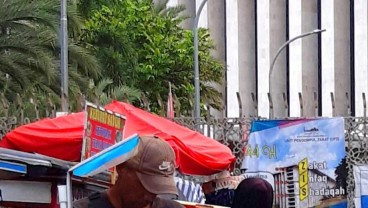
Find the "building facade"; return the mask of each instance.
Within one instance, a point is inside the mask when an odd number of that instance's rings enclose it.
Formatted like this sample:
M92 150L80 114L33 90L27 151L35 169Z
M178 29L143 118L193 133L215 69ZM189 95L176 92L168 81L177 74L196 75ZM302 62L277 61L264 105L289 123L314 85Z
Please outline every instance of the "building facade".
M208 0L200 16L199 26L208 28L217 46L214 55L228 66L225 73L226 83L222 88L227 111L214 115L218 117L258 116L265 117L309 117L322 116L326 117L337 116L364 116L364 94L368 91L368 66L367 17L368 7L367 0L237 0ZM169 5L185 4L187 8L185 15L194 17L197 9L203 0L170 0ZM325 29L326 31L298 39L288 45L279 55L270 74L270 66L278 50L286 41L317 29ZM237 96L238 91L241 99L241 113ZM193 18L187 21L192 21L184 25L188 27L193 24ZM272 100L272 109L269 107Z

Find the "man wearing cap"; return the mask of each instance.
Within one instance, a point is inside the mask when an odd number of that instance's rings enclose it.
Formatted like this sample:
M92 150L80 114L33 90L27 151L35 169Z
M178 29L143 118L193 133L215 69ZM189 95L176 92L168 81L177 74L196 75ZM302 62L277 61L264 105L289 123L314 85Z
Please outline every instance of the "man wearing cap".
M150 136L140 137L137 155L125 162L116 166L118 177L115 184L105 192L93 194L87 198L79 200L74 203L74 208L148 208L183 207L180 203L159 196L177 196L177 191L174 180L175 162L175 155L171 146L164 141L158 138Z

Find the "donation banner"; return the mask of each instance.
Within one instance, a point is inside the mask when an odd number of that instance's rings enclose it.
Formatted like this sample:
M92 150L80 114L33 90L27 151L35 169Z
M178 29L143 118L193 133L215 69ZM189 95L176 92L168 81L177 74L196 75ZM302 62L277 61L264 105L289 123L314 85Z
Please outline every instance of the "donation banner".
M368 165L363 165L361 166L353 166L354 173L355 189L355 197L354 201L355 205L356 208L363 208L368 207Z
M242 166L242 171L246 177L257 177L265 179L273 186L275 199L275 206L282 208L293 207L297 208L316 207L346 207L346 178L347 172L346 168L345 151L344 122L343 118L326 118L322 119L277 120L257 121L252 122L252 126Z
M90 103L86 103L86 119L84 137L83 142L82 161L109 147L122 140L124 131L125 121L125 117L123 116L107 110L101 107L94 105Z

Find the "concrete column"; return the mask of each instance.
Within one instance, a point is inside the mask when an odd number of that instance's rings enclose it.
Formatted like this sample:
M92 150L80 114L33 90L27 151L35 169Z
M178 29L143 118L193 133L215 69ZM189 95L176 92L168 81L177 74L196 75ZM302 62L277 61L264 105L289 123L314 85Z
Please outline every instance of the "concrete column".
M290 97L290 117L299 117L301 113L299 97L298 93L302 93L303 101L303 115L301 116L311 117L315 116L314 99L314 92L318 93L318 35L311 35L297 40L290 44L289 63L289 79L290 87L289 85ZM317 1L289 0L289 38L292 38L304 33L312 31L318 28Z
M257 49L258 81L258 86L257 90L258 100L259 116L264 117L269 117L269 107L267 95L269 91L269 79L270 55L270 22L269 24L270 19L270 15L269 11L270 7L269 0L257 0L257 45Z
M315 108L314 93L317 93L318 98L318 35L312 35L301 39L302 43L302 92L304 108L304 116L309 117L315 117ZM302 33L308 32L313 30L318 29L318 20L317 5L317 1L307 1L301 0L302 28ZM290 65L290 70L294 70L293 69ZM298 102L299 105L299 99Z
M368 5L366 0L354 0L354 11L355 33L354 31L355 39L354 53L355 61L355 116L364 116L363 105L362 93L366 93L366 98L368 98L367 89L368 91L368 65L367 61L368 53L368 43L367 39L368 29L367 31L368 20L367 22L368 14L367 16Z
M186 8L185 9L180 15L181 15L187 18L187 19L183 21L180 25L182 27L186 29L192 29L193 27L195 17L196 13L196 0L176 0L178 1L178 5L182 5Z
M155 4L163 3L165 1L163 0L153 0L151 1ZM169 0L168 4L170 4L170 1L173 2L171 1L176 1L178 0Z
M346 93L349 93L349 97L351 96L350 93L350 55L350 5L349 1L343 0L335 0L334 15L335 39L334 37L335 47L334 55L335 57L335 73L334 71L335 79L335 89L336 111L336 116L347 116L347 104L351 100L346 98Z
M256 94L256 47L255 16L255 0L242 0L238 2L238 54L239 82L239 87L240 93L242 100L242 109L243 115L247 117L252 116L256 116L253 102L251 98L251 93Z
M227 57L227 78L226 82L227 88L227 98L226 96L227 104L227 117L239 117L239 109L236 94L236 92L239 92L239 78L238 55L238 11L237 7L239 2L236 0L226 0L226 31L227 41L226 45L227 51L226 49Z
M328 30L322 36L322 86L323 84L322 93L322 108L323 116L332 116L332 109L330 93L334 91L335 99L335 116L342 116L347 115L347 105L346 92L350 93L350 31L350 16L349 1L341 0L324 0L320 2L322 7L322 27Z
M272 62L273 57L281 46L287 41L286 38L286 0L270 0L269 3L269 47L270 61ZM286 117L283 98L282 97L282 93L286 93L286 50L282 50L284 51L278 57L273 69L271 87L271 94L274 106L274 117ZM259 41L263 41L260 38Z
M225 65L226 65L226 54L225 56L226 51L225 46L226 48L226 36L225 11L226 7L225 0L209 0L207 3L207 13L208 27L211 37L214 41L215 47L216 45L216 50L213 50L212 53L214 57ZM225 92L225 88L226 84L224 79L223 84L216 87L219 91L223 93L224 108L225 106L225 99L226 101ZM217 112L213 110L213 116L219 118L223 118L225 115L225 111ZM225 70L224 73L225 76Z

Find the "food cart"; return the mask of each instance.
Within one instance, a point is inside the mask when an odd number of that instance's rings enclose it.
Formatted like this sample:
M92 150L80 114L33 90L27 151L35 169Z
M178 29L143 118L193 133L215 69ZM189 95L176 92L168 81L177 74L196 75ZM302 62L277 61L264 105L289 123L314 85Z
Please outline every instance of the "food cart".
M137 108L130 104L114 101L102 109L112 113L117 113L124 116L127 122L124 123L123 140L135 133L139 135L153 135L162 138L172 146L176 155L176 163L180 172L187 175L204 176L216 175L222 171L230 169L233 167L236 158L228 147L195 131L191 130L163 117L158 116ZM64 183L55 183L54 188L56 191L58 185L62 184L65 185L66 175L71 167L81 161L86 152L85 148L87 143L84 137L87 129L86 120L86 111L78 113L75 113L51 119L47 118L33 123L18 127L4 136L0 143L0 147L23 152L36 153L36 154L66 162L69 165L63 167L59 177L59 182L64 180ZM73 177L73 194L70 198L77 199L86 194L79 194L81 191L74 191L75 188L93 185L93 189L105 188L110 185L111 175L107 174L108 175L104 180L79 177ZM90 156L98 153L96 152L91 152ZM101 177L102 172L97 176Z
M37 154L23 152L4 148L0 148L0 207L5 207L20 208L24 207L51 208L59 208L58 191L58 186L65 184L67 170L77 163L62 160L55 158ZM87 180L79 178L74 178L74 185L72 190L74 198L77 199L85 197L94 192L106 189L109 185L109 178L106 173L102 173Z

